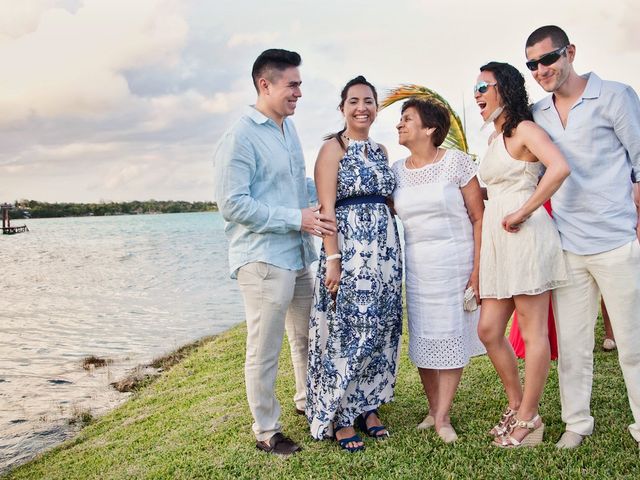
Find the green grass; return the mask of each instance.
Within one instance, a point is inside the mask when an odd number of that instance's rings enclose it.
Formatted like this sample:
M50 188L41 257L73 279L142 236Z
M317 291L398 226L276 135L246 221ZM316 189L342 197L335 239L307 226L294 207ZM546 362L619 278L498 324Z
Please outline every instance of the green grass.
M283 411L282 420L284 432L303 445L305 451L287 459L277 458L257 451L250 428L251 418L245 398L243 378L245 327L241 325L203 345L125 404L87 427L75 439L8 473L10 479L44 478L51 479L184 479L199 478L270 479L351 478L478 478L501 479L542 478L640 478L640 460L638 446L626 429L632 419L615 353L605 353L597 346L592 406L597 430L575 451L558 451L553 445L563 430L560 414L556 367L554 361L541 408L541 414L547 426L544 445L536 448L507 451L493 447L486 433L497 419L506 401L496 374L486 356L475 358L466 369L452 409L452 422L460 437L455 445L443 445L433 431L419 432L414 429L426 413L426 403L416 371L407 358L405 334L395 403L382 407L381 416L392 432L392 438L382 442L366 439L367 451L351 455L343 451L332 441L312 441L304 418L293 413L293 375L287 347L283 349L277 388Z

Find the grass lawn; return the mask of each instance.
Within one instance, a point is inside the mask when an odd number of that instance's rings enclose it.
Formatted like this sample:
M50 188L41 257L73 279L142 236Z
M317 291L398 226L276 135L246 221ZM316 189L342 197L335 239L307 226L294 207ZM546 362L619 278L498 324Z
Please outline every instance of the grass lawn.
M314 442L309 435L306 420L293 412L293 375L287 347L283 349L277 392L283 408L283 432L304 446L303 452L287 459L277 458L256 450L250 427L251 419L244 393L243 374L245 327L240 325L200 347L181 362L122 406L88 426L74 439L9 473L6 478L87 479L180 479L203 478L261 479L372 478L485 478L490 479L555 478L640 478L640 459L638 446L626 429L632 421L616 353L602 353L600 330L595 355L595 374L592 404L597 430L575 451L558 451L553 445L562 432L556 366L554 361L541 407L541 414L546 425L544 445L536 448L506 451L492 446L486 433L498 418L505 404L505 397L496 374L486 356L476 357L466 369L452 409L452 422L461 439L453 445L444 445L433 431L419 432L414 429L426 413L426 401L415 369L408 360L405 335L394 403L382 407L381 416L393 435L382 443L366 438L367 451L349 455L331 441Z

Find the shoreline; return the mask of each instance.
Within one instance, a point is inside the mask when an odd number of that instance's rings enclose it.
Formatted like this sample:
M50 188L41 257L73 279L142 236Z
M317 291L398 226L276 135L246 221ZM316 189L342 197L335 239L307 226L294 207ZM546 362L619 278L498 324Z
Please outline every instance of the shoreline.
M382 443L365 437L366 451L349 456L332 441L317 442L310 438L307 421L294 412L292 398L295 390L288 348L283 347L276 388L282 408L281 421L284 433L302 445L304 451L288 459L277 458L257 451L251 428L251 416L246 403L243 372L246 326L243 322L195 349L155 381L141 389L122 405L84 428L76 437L7 473L9 479L45 478L50 479L98 478L105 479L138 478L168 479L179 478L292 478L331 478L338 473L355 478L423 478L427 471L430 478L513 478L514 468L529 478L565 478L640 477L638 446L626 429L631 417L616 355L596 349L593 400L594 415L598 424L596 432L578 450L558 451L554 444L564 429L560 414L556 367L552 367L541 406L541 414L547 427L543 444L535 449L508 451L492 447L486 433L504 405L504 392L487 356L473 358L465 370L451 413L453 423L461 439L453 445L444 445L433 431L416 431L415 426L423 419L427 406L417 374L407 355L407 335L403 336L395 401L380 408L381 416L393 435ZM600 326L596 338L603 337Z
M200 338L189 342L163 355L153 358L148 362L141 363L133 367L126 368L124 375L114 381L109 383L103 395L115 394L119 398L115 402L106 398L97 406L81 407L72 407L71 416L62 418L49 420L44 432L48 439L55 439L39 447L35 444L39 433L34 430L33 434L36 438L31 442L26 442L29 453L25 455L9 459L5 465L0 466L0 477L23 465L28 463L52 450L57 448L81 434L82 430L119 407L131 399L132 395L147 387L160 378L163 373L171 370L195 350L213 341L220 334L206 335ZM95 373L97 369L101 373L115 362L111 359L92 356L87 356L79 367Z

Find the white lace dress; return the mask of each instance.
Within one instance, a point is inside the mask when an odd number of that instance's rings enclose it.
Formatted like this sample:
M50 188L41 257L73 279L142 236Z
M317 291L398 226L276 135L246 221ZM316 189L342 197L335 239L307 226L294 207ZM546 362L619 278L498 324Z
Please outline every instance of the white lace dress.
M569 280L558 231L552 219L543 208L538 208L521 226L517 233L506 232L501 225L502 219L522 206L535 190L544 166L539 162L528 162L512 158L506 149L502 132L492 141L479 168L479 176L487 186L488 197L483 218L482 243L480 261L480 298L509 298L515 295L534 295L566 285Z
M395 209L403 224L405 244L405 283L409 331L409 357L418 368L437 369L450 369L464 367L472 356L484 353L484 348L477 336L478 311L466 313L463 308L464 292L473 267L474 244L472 227L460 189L475 176L477 167L469 156L457 150L447 150L441 161L416 169L408 169L405 159L395 162L392 168L396 176L397 185L393 195Z

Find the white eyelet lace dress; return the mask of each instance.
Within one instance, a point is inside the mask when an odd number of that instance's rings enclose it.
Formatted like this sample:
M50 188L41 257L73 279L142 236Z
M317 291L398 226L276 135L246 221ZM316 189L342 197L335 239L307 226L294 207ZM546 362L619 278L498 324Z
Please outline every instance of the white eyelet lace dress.
M409 357L418 368L449 369L464 367L472 356L486 352L478 338L477 331L479 311L467 312L463 309L464 292L473 268L474 245L472 227L460 189L475 176L477 167L469 156L457 150L448 150L439 162L416 169L407 169L405 159L394 162L392 169L396 175L397 186L393 194L395 209L403 225L405 244L405 285L409 332Z

